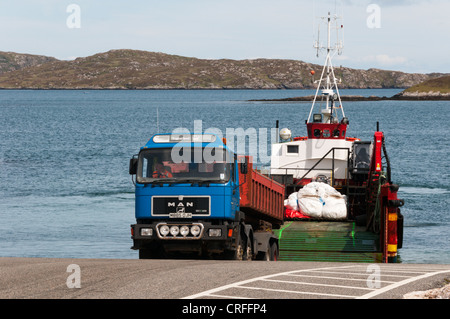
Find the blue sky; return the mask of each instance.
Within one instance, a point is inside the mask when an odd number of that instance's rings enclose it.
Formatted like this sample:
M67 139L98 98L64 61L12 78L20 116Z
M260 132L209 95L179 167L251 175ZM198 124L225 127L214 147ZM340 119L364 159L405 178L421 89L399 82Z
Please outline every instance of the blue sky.
M335 57L334 64L360 69L377 68L421 73L442 72L450 73L450 0L402 0L398 1L378 0L202 0L130 0L126 1L112 0L0 0L0 51L7 51L47 55L62 59L72 59L114 49L135 49L211 59L227 58L232 59L273 58L302 60L308 62L322 64L325 56L316 57L313 45L318 20L314 17L326 15L329 10L343 14L345 46L342 55ZM66 10L70 4L77 4L80 9L80 28L69 28L66 23L70 15ZM368 11L370 4L376 4L380 10L378 20L374 20L374 11ZM368 21L379 21L379 25L369 27Z

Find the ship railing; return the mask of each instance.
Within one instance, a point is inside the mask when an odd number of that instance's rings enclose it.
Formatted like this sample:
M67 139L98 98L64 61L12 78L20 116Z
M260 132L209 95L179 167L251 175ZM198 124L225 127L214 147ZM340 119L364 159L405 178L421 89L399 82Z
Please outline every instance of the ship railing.
M287 186L296 187L301 187L302 183L306 178L312 171L331 171L330 181L330 185L335 188L335 163L336 159L335 152L345 150L343 151L347 151L347 167L345 175L345 184L340 186L344 187L348 187L349 177L350 172L351 168L351 160L350 156L351 152L349 148L343 147L335 147L331 149L310 168L273 168L273 170L284 171L284 174L275 174L278 175L283 175L283 179L279 182ZM288 176L293 174L287 174L293 171L307 171L300 178L296 178L295 184L292 180L292 184L288 179ZM324 167L316 168L323 160L327 158L331 153L332 156L331 167Z

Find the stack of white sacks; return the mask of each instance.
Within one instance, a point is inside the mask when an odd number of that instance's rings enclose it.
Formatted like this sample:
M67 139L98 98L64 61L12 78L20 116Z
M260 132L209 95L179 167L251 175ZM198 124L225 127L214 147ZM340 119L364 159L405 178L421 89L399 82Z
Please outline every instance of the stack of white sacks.
M346 196L341 194L334 188L327 184L319 182L312 182L303 187L302 189L297 192L291 194L285 202L285 206L293 210L298 211L312 218L329 219L333 220L338 219L345 219L347 216Z

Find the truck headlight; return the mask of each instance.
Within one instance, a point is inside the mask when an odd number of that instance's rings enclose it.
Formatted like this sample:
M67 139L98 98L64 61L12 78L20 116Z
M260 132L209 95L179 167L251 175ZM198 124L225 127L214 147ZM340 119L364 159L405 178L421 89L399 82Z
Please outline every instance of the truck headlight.
M166 236L169 234L170 230L168 226L166 225L164 225L160 227L159 231L161 235L165 237Z
M201 230L201 228L197 225L193 225L195 226L192 226L190 230L192 235L194 236L198 236L200 234Z
M222 230L220 229L209 229L209 237L221 237L222 235Z
M186 237L189 233L189 227L187 226L182 226L180 229L180 234L184 237Z
M141 228L140 231L140 235L143 236L152 236L153 234L153 229L149 228Z
M172 236L176 236L178 235L180 231L178 226L171 226L170 229L170 233Z

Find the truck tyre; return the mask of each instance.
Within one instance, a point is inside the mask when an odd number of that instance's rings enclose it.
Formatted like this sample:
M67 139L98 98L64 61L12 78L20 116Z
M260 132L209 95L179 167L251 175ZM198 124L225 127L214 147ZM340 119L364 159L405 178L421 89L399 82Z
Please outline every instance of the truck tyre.
M277 261L278 259L278 246L276 242L273 242L270 247L270 261Z
M251 242L247 236L244 231L244 227L240 226L239 228L239 232L237 234L238 237L236 241L237 243L235 250L226 250L224 253L225 259L232 260L251 260L252 256Z
M256 257L257 260L266 261L270 261L271 252L271 248L269 247L268 247L266 252L258 252L257 256Z
M243 260L244 252L244 244L240 235L239 238L239 239L235 249L233 250L225 250L223 254L225 259L228 260Z
M242 244L238 244L238 245L235 250L226 250L224 253L224 258L227 260L243 260L244 252L244 250Z
M243 256L242 260L249 261L251 261L253 257L252 251L251 242L250 238L247 238L246 242L244 247L245 247L244 251L243 252Z

